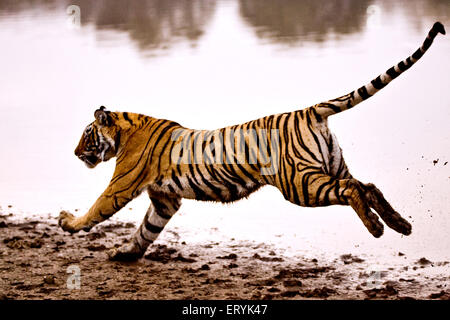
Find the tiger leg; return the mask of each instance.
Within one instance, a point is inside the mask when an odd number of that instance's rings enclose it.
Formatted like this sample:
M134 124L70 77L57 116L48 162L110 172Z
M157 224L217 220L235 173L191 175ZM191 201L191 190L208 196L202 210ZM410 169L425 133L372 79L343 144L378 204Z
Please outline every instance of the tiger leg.
M392 229L402 234L407 235L411 234L412 227L410 223L403 218L400 214L396 212L384 197L381 191L372 183L366 184L360 184L365 194L367 200L370 207L374 209L385 223ZM350 172L342 157L334 160L339 164L339 169L333 175L340 179L354 179Z
M119 261L134 261L142 257L150 244L155 241L158 236L170 219L177 211L181 205L181 198L157 198L151 197L151 203L142 223L128 243L124 243L121 247L110 250L108 254L110 260Z
M391 228L396 231L402 234L407 235L411 234L412 227L410 223L404 219L401 215L396 212L384 197L381 191L373 184L369 183L364 185L365 194L370 206L375 209L384 222Z
M294 182L296 186L286 198L292 202L307 207L312 207L334 205L350 205L357 214L369 232L376 238L380 237L383 233L384 226L379 220L376 214L371 211L361 182L353 178L347 179L338 179L327 175L318 170L314 171L304 172L295 176ZM280 190L286 190L285 187Z
M366 198L370 207L374 209L385 223L392 229L402 234L406 235L410 235L412 230L411 224L395 211L389 203L384 197L381 191L372 183L362 184L361 186L365 193ZM348 179L353 178L346 167L344 171L345 175L344 176L340 176L340 178L346 178Z
M117 193L113 192L111 187L108 187L102 195L98 198L94 204L84 216L77 217L66 211L62 211L59 216L58 223L63 230L71 233L75 233L81 230L88 231L97 224L108 219L135 197L131 193L127 191Z

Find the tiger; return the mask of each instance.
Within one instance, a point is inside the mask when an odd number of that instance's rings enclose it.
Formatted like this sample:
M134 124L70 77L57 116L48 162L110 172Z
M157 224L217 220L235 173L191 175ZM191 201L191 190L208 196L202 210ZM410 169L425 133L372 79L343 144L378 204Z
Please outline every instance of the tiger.
M344 160L342 151L334 134L330 133L327 120L329 116L348 110L372 96L417 62L430 47L438 33L445 34L444 26L437 21L430 30L422 45L409 57L390 68L367 84L345 95L300 110L273 115L244 123L215 130L196 130L187 128L174 121L128 112L112 112L102 106L94 112L95 120L86 127L75 150L75 155L90 168L116 157L116 164L112 179L107 187L85 215L77 217L66 211L61 211L58 220L59 225L65 232L74 233L83 230L87 232L97 224L108 219L144 191L148 193L150 205L142 222L131 238L120 246L108 251L109 259L117 261L135 261L142 257L180 207L182 198L227 203L245 198L265 185L275 186L289 202L304 207L317 207L335 205L351 206L369 232L376 238L382 237L384 227L379 218L391 229L406 236L412 233L412 225L395 211L379 189L373 183L363 183L352 176Z

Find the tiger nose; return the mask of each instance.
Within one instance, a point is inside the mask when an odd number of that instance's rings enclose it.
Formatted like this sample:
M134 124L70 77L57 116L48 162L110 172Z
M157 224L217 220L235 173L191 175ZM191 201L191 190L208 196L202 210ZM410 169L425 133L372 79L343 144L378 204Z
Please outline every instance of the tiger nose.
M81 156L82 158L82 153L81 152L77 147L74 152L75 155L80 158Z

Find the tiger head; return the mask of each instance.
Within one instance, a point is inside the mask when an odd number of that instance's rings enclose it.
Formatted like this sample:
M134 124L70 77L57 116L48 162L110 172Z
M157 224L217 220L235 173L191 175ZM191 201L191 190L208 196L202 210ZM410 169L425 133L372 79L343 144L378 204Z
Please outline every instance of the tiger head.
M84 131L78 145L75 150L75 155L86 164L87 168L93 168L102 161L107 161L116 155L117 152L118 142L120 135L119 131L120 127L115 125L114 120L113 113L109 111L103 106L95 111L94 116L96 120L87 126Z

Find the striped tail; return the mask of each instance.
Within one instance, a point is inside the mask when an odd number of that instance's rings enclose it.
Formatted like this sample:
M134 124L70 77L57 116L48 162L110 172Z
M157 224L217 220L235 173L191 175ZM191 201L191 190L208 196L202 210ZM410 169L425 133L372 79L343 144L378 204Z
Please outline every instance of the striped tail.
M412 55L405 60L392 67L366 85L350 93L335 99L320 103L314 106L316 110L321 116L326 117L351 108L370 97L383 88L402 73L407 70L424 55L424 53L428 50L437 34L440 33L445 35L445 31L444 27L440 22L436 22L433 26L421 47L415 51Z

